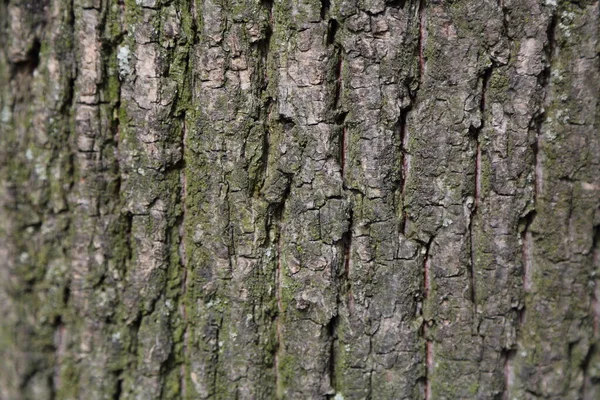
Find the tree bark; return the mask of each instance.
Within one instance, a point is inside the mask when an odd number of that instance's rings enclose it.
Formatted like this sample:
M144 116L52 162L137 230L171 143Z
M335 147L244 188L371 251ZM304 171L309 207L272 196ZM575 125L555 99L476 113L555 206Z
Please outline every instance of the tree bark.
M587 399L600 399L600 111L599 2L591 0L237 0L0 0L0 399Z

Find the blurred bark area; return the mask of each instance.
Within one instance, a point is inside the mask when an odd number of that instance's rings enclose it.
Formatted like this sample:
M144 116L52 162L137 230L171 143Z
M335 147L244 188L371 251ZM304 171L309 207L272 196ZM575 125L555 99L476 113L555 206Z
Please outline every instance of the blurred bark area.
M336 399L585 399L600 399L600 83L599 2L589 0L0 0L0 399Z

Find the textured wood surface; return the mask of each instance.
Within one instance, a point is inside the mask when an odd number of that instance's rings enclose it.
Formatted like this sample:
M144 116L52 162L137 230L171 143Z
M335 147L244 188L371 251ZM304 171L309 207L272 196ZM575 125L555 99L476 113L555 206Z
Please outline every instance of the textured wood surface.
M442 399L600 399L600 111L599 2L588 0L392 0L0 0L0 399Z

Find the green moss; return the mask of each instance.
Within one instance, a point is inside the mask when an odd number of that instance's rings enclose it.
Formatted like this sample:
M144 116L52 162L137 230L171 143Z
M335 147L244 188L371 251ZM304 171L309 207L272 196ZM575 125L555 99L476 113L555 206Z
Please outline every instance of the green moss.
M70 356L65 359L61 360L61 366L59 375L61 384L56 394L56 398L67 399L73 399L78 398L79 376L78 368L75 361Z
M181 389L180 378L178 369L173 369L167 374L165 378L163 394L165 400L170 400L181 399Z
M492 169L491 161L487 152L483 152L481 157L480 174L480 179L481 191L480 195L483 200L488 197L492 189L492 182L491 182L493 170Z
M295 382L300 371L299 372L298 368L300 364L298 360L293 356L289 354L283 354L279 355L278 362L278 373L279 378L277 390L277 398L281 399L285 398L285 388Z
M474 396L476 395L479 389L479 384L478 382L474 382L470 384L468 390L469 393Z
M510 84L508 75L506 74L504 70L499 70L495 69L492 73L489 83L489 88L487 94L491 102L498 102L502 103L507 101Z
M126 13L125 14L125 18L126 26L133 26L140 21L141 13L141 7L137 4L137 0L124 0Z

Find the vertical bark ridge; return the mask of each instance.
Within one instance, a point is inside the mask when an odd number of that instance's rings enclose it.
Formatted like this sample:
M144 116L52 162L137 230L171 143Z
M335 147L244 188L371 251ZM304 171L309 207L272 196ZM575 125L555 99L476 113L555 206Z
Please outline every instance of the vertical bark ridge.
M275 278L275 293L277 304L277 310L275 319L276 341L276 349L274 357L275 379L276 394L279 398L283 390L282 378L280 376L280 366L279 362L281 355L285 350L283 347L281 332L281 316L283 315L284 311L282 300L282 288L281 281L282 277L281 254L281 232L279 232L277 243L277 252Z
M593 380L598 376L593 369L600 359L597 341L588 348L588 349L581 366L583 374L583 383L581 389L581 398L586 400L596 398L600 393L600 386ZM593 271L592 273L594 276L594 287L590 304L593 315L593 332L594 338L600 337L598 329L598 322L600 315L598 304L598 298L600 291L597 279ZM592 247L590 254L592 261L592 267L597 271L600 264L600 226L596 224L594 232Z
M180 265L182 269L181 285L179 291L179 308L181 316L181 327L179 365L179 385L182 399L187 399L187 372L186 363L189 335L188 331L189 327L187 298L188 300L189 280L188 256L186 234L186 224L188 219L187 180L187 173L185 164L185 160L188 153L186 149L186 144L188 140L187 133L187 122L186 124L187 113L184 113L183 119L182 140L181 144L183 159L183 166L180 177L181 181L181 197L180 202L182 210L180 218L178 252Z
M419 34L418 39L418 46L417 44L419 50L418 54L419 60L419 81L422 83L425 70L426 57L424 53L424 49L426 44L427 34L427 27L426 4L427 4L425 0L419 0L418 11Z
M537 137L535 209L536 213L531 226L532 257L531 290L526 299L527 314L519 340L520 344L515 362L522 365L535 364L537 368L527 373L524 367L517 376L525 391L540 396L576 398L586 379L582 368L588 353L594 346L593 324L587 315L589 309L581 304L592 300L592 292L584 288L589 280L590 271L594 269L588 254L593 234L593 211L597 206L597 199L592 201L590 196L598 196L590 182L595 180L576 152L596 160L597 139L590 137L597 107L597 100L585 105L579 100L565 101L577 91L581 91L583 97L597 96L597 87L591 89L583 82L596 79L597 69L589 69L595 61L591 61L589 49L574 42L581 43L597 40L597 22L588 22L598 14L597 4L587 3L582 4L562 3L553 9L546 22L545 42L546 68L539 73L538 79L541 90L543 112L535 129L539 129ZM558 287L568 281L571 293L576 293L577 301L561 296ZM577 331L566 328L574 324L581 326ZM563 79L566 70L573 71L568 79ZM564 152L558 148L569 148L573 151Z

